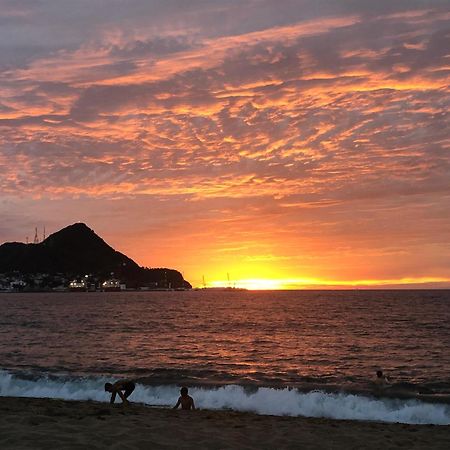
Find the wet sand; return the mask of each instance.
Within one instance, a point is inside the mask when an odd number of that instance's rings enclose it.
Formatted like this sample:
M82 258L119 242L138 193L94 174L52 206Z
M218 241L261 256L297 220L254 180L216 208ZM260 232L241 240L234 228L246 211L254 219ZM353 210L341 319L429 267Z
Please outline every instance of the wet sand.
M126 406L92 402L80 402L44 399L0 397L0 449L192 449L387 449L450 449L450 426L389 424L376 422L339 421L323 419L265 416L227 411L186 411L147 407L137 404Z

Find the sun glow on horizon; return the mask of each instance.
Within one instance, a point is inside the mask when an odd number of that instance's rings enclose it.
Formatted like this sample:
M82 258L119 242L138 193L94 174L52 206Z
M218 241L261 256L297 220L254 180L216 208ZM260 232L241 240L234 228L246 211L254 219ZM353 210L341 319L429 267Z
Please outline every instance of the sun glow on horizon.
M372 280L323 280L315 278L288 278L284 279L254 278L235 280L231 282L228 280L215 280L203 286L207 288L235 288L253 290L287 290L316 289L320 288L329 289L378 288L397 286L405 288L409 286L426 285L433 283L440 283L447 284L450 289L450 278L423 277L411 278Z

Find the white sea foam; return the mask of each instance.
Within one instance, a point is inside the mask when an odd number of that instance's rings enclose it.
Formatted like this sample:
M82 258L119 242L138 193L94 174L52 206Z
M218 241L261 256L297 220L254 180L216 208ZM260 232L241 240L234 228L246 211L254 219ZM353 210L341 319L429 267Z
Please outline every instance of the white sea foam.
M294 389L278 389L261 387L249 393L242 386L230 385L217 388L209 388L191 387L190 392L197 406L202 409L228 409L252 412L264 415L276 415L322 417L337 419L366 420L415 424L427 424L450 425L450 405L426 403L416 400L378 399L343 393L335 394L318 391L302 393ZM105 381L112 381L103 378L71 379L40 378L36 380L18 378L5 371L0 371L0 396L55 398L71 400L91 400L107 402L110 398L103 388ZM132 396L133 401L150 405L167 407L174 404L179 395L179 387L174 385L162 386L152 386L137 384L136 389Z

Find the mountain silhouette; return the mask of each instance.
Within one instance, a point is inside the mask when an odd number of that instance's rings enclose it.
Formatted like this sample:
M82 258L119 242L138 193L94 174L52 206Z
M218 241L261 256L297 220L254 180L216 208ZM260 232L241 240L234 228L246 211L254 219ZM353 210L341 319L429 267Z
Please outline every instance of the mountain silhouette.
M63 274L69 277L77 277L87 274L94 276L106 278L110 277L112 273L130 286L138 287L157 282L159 286L170 286L174 288L190 287L179 272L172 269L162 268L152 269L141 267L131 259L113 248L84 223L75 223L56 232L39 244L27 244L15 242L0 244L0 273L18 272L24 274L42 273L51 274Z

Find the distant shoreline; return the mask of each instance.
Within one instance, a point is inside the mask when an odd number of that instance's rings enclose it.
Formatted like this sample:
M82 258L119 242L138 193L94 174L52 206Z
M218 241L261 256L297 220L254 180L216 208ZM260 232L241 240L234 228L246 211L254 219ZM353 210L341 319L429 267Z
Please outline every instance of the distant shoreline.
M100 290L92 291L81 291L59 290L25 290L21 291L13 290L15 291L0 290L0 294L37 294L42 293L65 294L95 294L99 293L110 294L114 294L132 292L167 292L178 291L176 292L185 291L192 291L195 289L176 289L162 288L160 289L129 289L117 291L104 291Z

